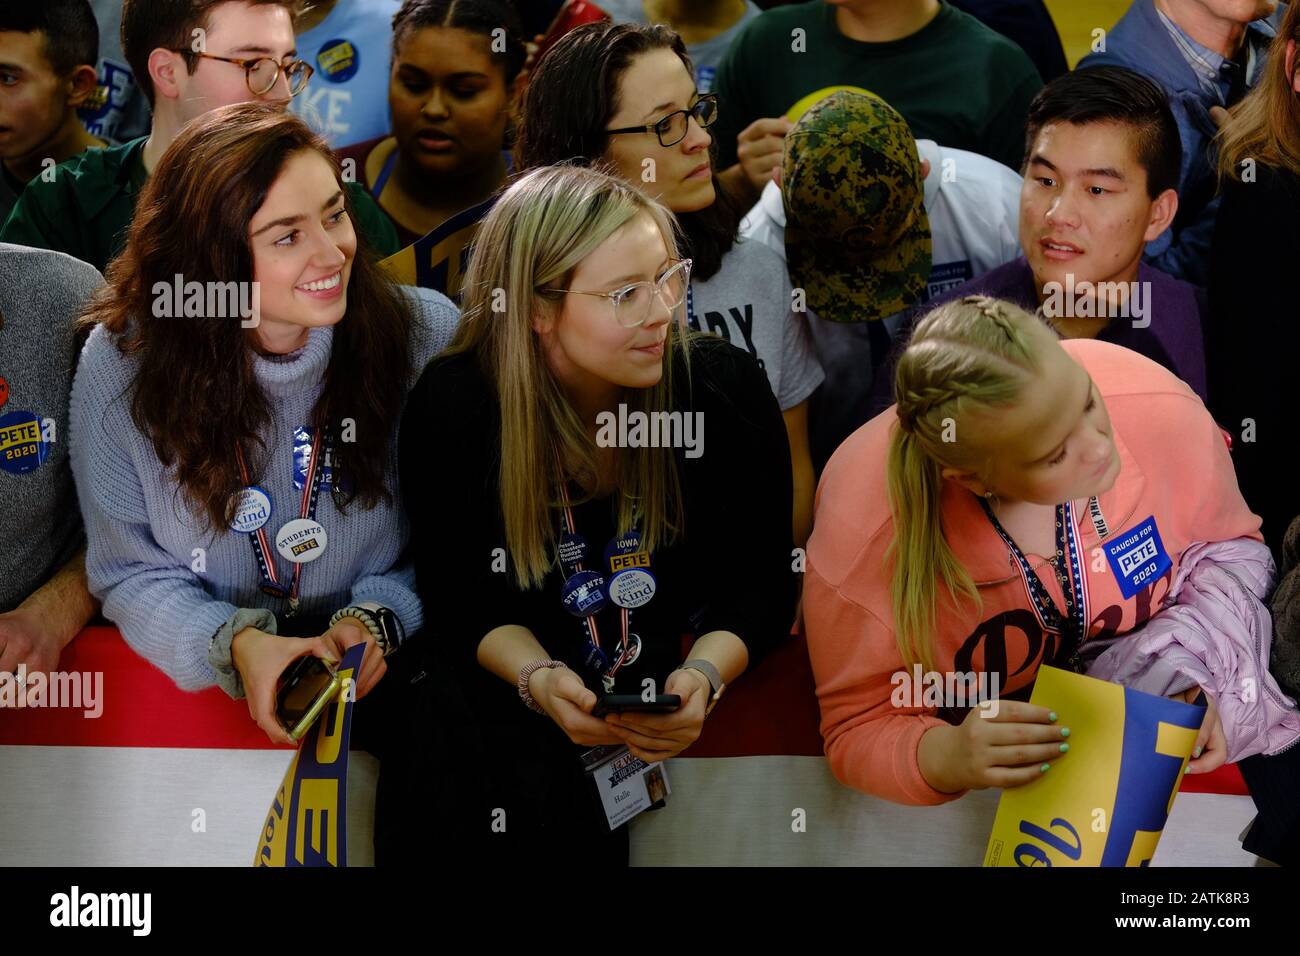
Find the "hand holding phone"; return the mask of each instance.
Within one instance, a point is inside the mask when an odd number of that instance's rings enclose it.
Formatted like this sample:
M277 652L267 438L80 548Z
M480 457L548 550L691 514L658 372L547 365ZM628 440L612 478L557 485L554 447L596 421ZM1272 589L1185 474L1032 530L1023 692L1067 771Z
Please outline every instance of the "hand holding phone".
M607 714L604 719L612 731L628 746L632 753L649 764L676 756L698 739L702 729L709 696L705 679L696 671L679 669L669 675L659 699L676 699L679 703L673 710L654 713L628 711Z
M278 693L287 671L298 659L306 657L324 657L336 662L342 659L343 651L332 638L325 636L310 638L285 637L248 627L236 634L231 644L232 659L242 678L250 715L273 743L292 746L295 742L276 715Z
M277 693L277 717L292 740L299 741L319 716L329 701L337 697L342 682L334 662L310 655L300 658L288 669Z

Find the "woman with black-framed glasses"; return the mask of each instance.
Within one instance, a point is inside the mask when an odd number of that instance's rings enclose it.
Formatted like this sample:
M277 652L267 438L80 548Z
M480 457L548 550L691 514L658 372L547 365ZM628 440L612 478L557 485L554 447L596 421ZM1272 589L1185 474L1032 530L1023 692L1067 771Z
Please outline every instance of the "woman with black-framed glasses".
M684 254L693 260L692 277L685 290L686 319L691 328L719 335L753 355L764 372L784 414L792 456L794 494L792 529L797 544L804 544L811 529L814 477L807 437L807 401L824 377L812 346L806 312L779 256L760 244L736 241L739 214L723 191L713 168L711 128L726 105L715 94L699 92L681 37L664 26L641 27L603 22L580 27L559 40L534 70L525 91L515 148L516 168L523 169L569 161L607 166L641 191L671 209L682 229Z

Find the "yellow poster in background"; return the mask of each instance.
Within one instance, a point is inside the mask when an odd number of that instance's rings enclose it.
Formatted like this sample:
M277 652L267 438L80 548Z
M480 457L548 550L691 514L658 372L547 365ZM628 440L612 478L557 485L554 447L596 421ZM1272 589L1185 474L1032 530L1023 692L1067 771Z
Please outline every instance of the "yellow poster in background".
M1071 727L1070 750L1033 783L1003 791L986 853L985 866L1146 866L1151 861L1205 714L1204 708L1124 688L1118 685L1046 666L1039 669L1030 703L1056 711L1059 725Z

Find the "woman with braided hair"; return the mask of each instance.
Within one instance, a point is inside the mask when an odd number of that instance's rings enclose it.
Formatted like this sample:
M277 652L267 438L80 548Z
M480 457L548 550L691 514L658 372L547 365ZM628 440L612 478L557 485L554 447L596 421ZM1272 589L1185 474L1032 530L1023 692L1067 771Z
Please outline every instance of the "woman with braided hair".
M894 406L859 429L831 458L819 488L815 529L809 547L803 606L828 758L837 777L847 785L903 804L940 804L972 788L1023 786L1069 756L1069 714L1027 704L1038 666L1049 663L1191 702L1205 692L1209 703L1190 772L1204 772L1249 754L1276 752L1300 737L1300 717L1267 675L1267 614L1260 603L1274 574L1254 516L1240 496L1224 436L1194 393L1170 372L1133 351L1095 340L1059 340L1039 321L1015 305L984 297L969 297L941 306L921 320L897 367ZM1232 658L1233 678L1254 677L1265 704L1243 706L1238 688L1217 685L1212 673L1199 679L1182 650L1152 651L1139 666L1123 654L1169 629L1158 623L1177 613L1181 635L1205 633L1205 644ZM1223 621L1205 622L1179 567L1191 567L1207 547L1248 583L1230 598L1239 621L1227 629L1241 642L1226 649ZM910 679L915 667L938 675L973 674L1000 699L995 715L958 711L968 700L945 700L942 708L898 692L900 673ZM1263 664L1245 651L1263 630Z

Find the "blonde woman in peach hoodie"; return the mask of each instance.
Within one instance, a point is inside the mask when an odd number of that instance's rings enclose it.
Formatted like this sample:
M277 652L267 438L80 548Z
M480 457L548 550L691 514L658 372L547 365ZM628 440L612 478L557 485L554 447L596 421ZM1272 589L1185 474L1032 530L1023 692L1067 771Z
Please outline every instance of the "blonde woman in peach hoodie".
M1240 496L1225 438L1195 394L1171 373L1133 351L1094 340L1059 341L1039 320L1009 303L975 296L942 306L920 322L897 370L896 405L858 430L836 451L821 480L802 603L829 761L838 779L856 789L907 804L939 804L974 788L1023 786L1069 755L1068 716L1010 698L1026 698L1041 663L1081 670L1081 645L1133 632L1160 610L1190 544L1242 539L1255 548L1260 524ZM1001 698L996 718L982 719L976 707L957 723L941 719L938 708L898 698L896 676L919 663L925 672L983 673L998 681ZM1208 772L1225 760L1223 728L1211 700L1191 769Z

